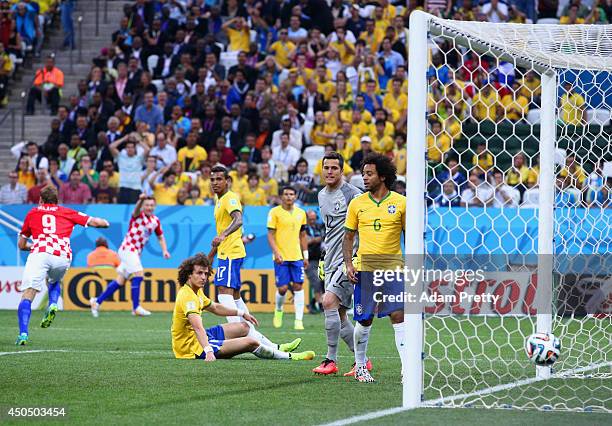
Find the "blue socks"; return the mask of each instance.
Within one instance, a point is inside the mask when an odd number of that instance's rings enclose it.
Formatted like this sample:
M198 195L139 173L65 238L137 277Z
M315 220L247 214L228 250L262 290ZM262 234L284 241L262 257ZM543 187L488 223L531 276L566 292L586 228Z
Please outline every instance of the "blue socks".
M58 282L54 282L48 286L48 302L49 306L55 304L57 304L61 291L60 283Z
M19 305L17 313L18 317L19 326L20 334L28 334L28 327L31 314L31 301L26 299L22 299Z
M97 303L100 304L105 300L109 298L116 291L120 288L120 286L114 279L107 287L104 291L97 299Z
M140 287L143 280L143 277L137 276L138 277L133 277L131 281L131 295L133 307L133 311L134 310L139 307Z

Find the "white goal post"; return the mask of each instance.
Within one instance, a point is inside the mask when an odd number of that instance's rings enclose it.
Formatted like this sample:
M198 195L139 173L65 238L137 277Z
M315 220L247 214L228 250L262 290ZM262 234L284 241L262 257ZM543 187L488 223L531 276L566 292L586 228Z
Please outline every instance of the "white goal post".
M410 15L408 96L405 253L409 269L425 267L427 255L466 255L459 246L468 246L473 235L477 232L484 248L479 254L504 254L505 243L514 238L517 247L527 239L532 250L519 255L537 255L531 272L537 276L536 315L511 314L506 317L482 315L427 314L421 304L406 304L405 317L408 361L403 372L403 407L408 409L426 406L470 406L612 411L612 352L611 348L612 324L609 317L594 319L588 315L560 315L559 290L568 278L555 278L559 261L554 255L578 256L595 253L605 256L607 250L587 251L583 246L566 252L568 236L578 241L583 232L570 226L576 217L607 217L605 199L598 205L590 204L588 182L569 183L566 191L557 180L565 172L570 181L576 168L565 159L577 157L583 174L600 172L599 161L612 161L612 148L586 145L588 140L612 142L609 122L596 123L589 121L589 113L611 111L606 96L612 97L612 81L607 74L600 101L583 93L588 102L597 102L592 112L585 112L579 123L563 122L559 99L564 91L568 71L576 76L572 91L578 86L582 73L612 72L612 26L501 24L445 20L416 10ZM499 241L499 252L486 250L488 235L486 229L445 228L437 215L435 225L427 213L435 203L431 184L445 169L445 160L456 154L460 166L474 158L474 168L479 168L483 155L473 147L477 142L492 158L492 168L485 171L485 186L494 170L501 171L504 180L514 165L515 158L532 149L530 168L537 171L535 181L521 188L520 199L514 207L504 204L492 214L498 187L492 186L492 199L469 214L470 207L454 207L466 211L466 215L450 208L443 213L459 221L467 215L497 223L510 216L503 234L493 224L490 231ZM432 84L444 94L459 70L447 67L450 83L431 70L431 49L437 49L436 40L446 40L461 66L468 52L479 58L491 58L494 64L509 63L516 77L532 72L541 80L538 89L539 123L530 122L527 115L510 119L510 109L516 106L516 91L509 85L506 90L515 100L504 103L496 101L497 119L480 119L475 112L476 98L459 97L463 110L450 102L440 114L438 107L443 103L432 94ZM516 344L533 332L561 333L561 358L568 361L548 367L533 366ZM428 139L440 140L429 127L431 117L441 122L445 133L447 121L453 119L460 128L472 125L473 133L451 136L451 147L439 148L441 155L437 162L427 155L433 151ZM529 389L535 382L552 390L562 388L549 403ZM518 238L510 230L519 219L534 233ZM406 292L418 295L429 290L423 279L414 286L406 286ZM601 353L575 354L572 346L590 345ZM576 204L556 212L565 192ZM432 234L453 233L440 246ZM529 206L526 194L537 191L537 203ZM478 81L470 88L476 93L490 83ZM591 237L596 243L605 240L605 232ZM557 383L568 379L581 381L578 385ZM468 169L465 188L469 188L472 169ZM447 51L441 57L445 66L451 55ZM488 333L471 347L483 329ZM576 213L580 203L590 209ZM442 346L437 340L449 341L450 348ZM570 227L560 224L565 214ZM563 148L558 142L559 133L563 135ZM492 351L486 344L501 345ZM486 69L482 74L493 75L493 70ZM582 390L596 394L581 396ZM558 160L559 151L563 151L564 158ZM567 242L559 249L559 239ZM452 248L448 254L442 247Z

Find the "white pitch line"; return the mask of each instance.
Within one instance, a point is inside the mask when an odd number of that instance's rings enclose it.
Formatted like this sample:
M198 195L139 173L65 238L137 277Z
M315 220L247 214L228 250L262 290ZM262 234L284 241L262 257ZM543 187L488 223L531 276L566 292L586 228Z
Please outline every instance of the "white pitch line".
M423 407L428 407L455 401L461 399L490 394L534 383L549 379L537 378L534 377L507 384L495 386L471 393L462 394L444 398L440 398L423 402ZM342 426L375 419L410 410L408 408L400 407L391 408L367 413L360 415L338 420L320 426ZM563 378L568 376L598 369L604 367L612 367L612 361L611 361L568 370L553 374L550 379Z
M119 354L126 354L130 355L135 354L171 354L171 351L115 351L109 350L105 351L87 350L74 350L52 349L43 349L41 350L28 350L22 351L0 352L0 356L21 355L29 354L46 353L52 352L63 353L96 353Z

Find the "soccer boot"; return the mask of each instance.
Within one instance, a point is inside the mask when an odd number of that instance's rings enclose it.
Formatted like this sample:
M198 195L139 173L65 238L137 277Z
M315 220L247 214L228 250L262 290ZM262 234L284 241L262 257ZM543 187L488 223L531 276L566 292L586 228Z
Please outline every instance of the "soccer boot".
M283 311L279 311L275 310L274 312L273 323L274 328L281 328L282 326L283 315Z
M330 375L338 373L338 368L335 361L326 358L320 365L312 370L314 374L323 375Z
M18 335L18 336L15 343L18 346L22 346L26 345L29 341L29 337L27 333L22 333Z
M137 316L150 316L151 314L151 312L145 309L141 306L139 306L134 310L132 311L132 315Z
M351 377L355 376L355 368L356 364L354 362L351 369L349 372L343 374L344 377ZM368 359L366 363L366 366L368 371L372 371L372 364L370 359Z
M303 351L305 352L291 353L290 352L290 356L291 360L295 361L310 360L314 359L315 355L315 351Z
M51 325L55 318L58 308L56 304L51 304L46 310L43 318L40 324L41 328L47 328Z
M283 352L291 352L297 349L300 345L302 341L302 339L300 338L296 338L296 339L290 342L281 344L278 345L278 349Z
M366 366L360 366L356 368L355 373L355 379L360 382L365 383L371 383L375 382L374 378L371 376Z
M94 318L98 318L99 314L99 303L97 302L97 298L93 297L94 298L90 298L90 306L92 315Z
M295 320L294 323L294 330L304 330L303 320Z

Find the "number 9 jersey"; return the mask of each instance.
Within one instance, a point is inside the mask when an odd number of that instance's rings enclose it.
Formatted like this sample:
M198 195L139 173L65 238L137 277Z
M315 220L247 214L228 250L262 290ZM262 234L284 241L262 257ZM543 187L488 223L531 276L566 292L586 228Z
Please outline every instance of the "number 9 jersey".
M345 228L352 231L357 231L359 236L359 246L357 254L357 271L367 270L363 264L364 256L368 256L370 263L382 260L386 256L401 255L401 240L405 222L406 197L391 190L380 202L374 200L369 192L360 195L350 202L345 223Z
M30 253L45 253L70 260L72 257L72 253L70 245L70 237L75 225L86 226L90 218L88 215L68 208L57 205L48 205L44 204L34 208L27 214L20 234L25 238L32 237L33 242Z

